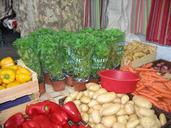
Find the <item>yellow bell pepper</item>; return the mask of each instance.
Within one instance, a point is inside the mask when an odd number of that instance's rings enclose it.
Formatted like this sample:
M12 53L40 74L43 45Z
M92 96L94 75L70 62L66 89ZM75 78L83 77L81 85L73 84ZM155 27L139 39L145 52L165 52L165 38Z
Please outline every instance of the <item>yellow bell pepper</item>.
M2 83L2 79L0 77L0 86Z
M15 71L11 69L2 69L0 73L0 76L2 80L2 82L7 84L14 81L15 79Z
M23 67L19 66L18 67L16 74L22 74L20 73L26 74L31 76L31 72L27 69Z
M21 84L21 83L17 81L14 81L6 85L6 88L8 88L16 86Z
M2 86L0 86L0 90L6 89Z
M6 68L15 70L15 72L18 68L18 66L16 65L11 65L13 66L3 67L2 68L2 69Z
M31 79L31 75L26 74L22 73L18 73L17 75L16 73L16 80L20 82L20 83L24 83L30 81Z
M0 62L0 66L2 67L6 67L10 66L15 65L15 64L14 60L10 57L7 57L3 58Z
M24 83L31 80L31 75L32 75L30 71L27 69L23 67L19 66L18 67L18 68L16 72L16 80L22 83Z

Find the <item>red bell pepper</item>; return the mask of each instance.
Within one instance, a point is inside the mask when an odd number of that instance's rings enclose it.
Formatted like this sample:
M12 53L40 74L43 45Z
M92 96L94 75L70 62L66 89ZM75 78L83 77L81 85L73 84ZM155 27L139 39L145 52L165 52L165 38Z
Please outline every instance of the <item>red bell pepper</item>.
M68 124L69 124L71 128L78 128L77 124L73 123L70 119L68 122Z
M78 128L78 126L76 125L72 125L71 128Z
M62 128L71 128L69 124L67 123L63 125L62 124Z
M58 124L56 124L52 123L48 117L49 116L43 115L38 115L36 116L35 116L31 119L34 121L39 124L41 128L63 128Z
M4 128L20 128L25 120L24 115L21 113L17 113L15 114L9 118L8 119L5 123L4 126Z
M66 113L71 121L75 122L76 123L80 122L82 120L81 115L79 111L74 103L75 102L70 101L68 102L67 103L63 105L63 109Z
M50 113L54 113L54 112L62 110L61 106L58 104L57 104L54 102L46 100L45 103L46 101L46 103L49 107L49 111Z
M61 110L61 106L53 102L46 100L46 101L35 103L37 104L32 104L27 106L26 109L26 111L25 111L28 116L32 118L34 116L40 114L49 115L49 113L52 113L56 111L60 111Z
M56 111L56 112L50 114L49 116L51 121L55 123L55 122L61 125L63 125L67 123L68 119L68 117L66 113L61 109L60 111Z
M32 119L30 120L25 121L22 125L22 128L41 128L39 124L33 120Z
M50 110L49 111L49 106L48 105L44 100L43 102L39 102L34 104L28 105L26 107L25 113L31 118L32 117L39 114L43 114L48 115Z

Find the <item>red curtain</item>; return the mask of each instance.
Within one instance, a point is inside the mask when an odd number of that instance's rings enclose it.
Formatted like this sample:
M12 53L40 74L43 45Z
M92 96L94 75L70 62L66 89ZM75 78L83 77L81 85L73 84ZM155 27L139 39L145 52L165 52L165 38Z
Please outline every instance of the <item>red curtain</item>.
M167 45L171 46L171 0L152 0L151 7L150 15L147 28L146 39L149 41L157 42L158 44L163 45Z

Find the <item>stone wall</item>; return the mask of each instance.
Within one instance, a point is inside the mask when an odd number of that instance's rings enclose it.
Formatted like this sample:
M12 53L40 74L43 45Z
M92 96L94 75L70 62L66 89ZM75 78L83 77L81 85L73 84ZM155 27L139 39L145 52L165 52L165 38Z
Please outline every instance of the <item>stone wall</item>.
M36 29L42 27L49 27L55 29L55 30L64 29L71 31L76 31L82 28L83 12L83 0L14 0L14 10L15 10L17 14L17 18L19 26L19 31L21 32L21 36L27 35L30 31L31 32Z

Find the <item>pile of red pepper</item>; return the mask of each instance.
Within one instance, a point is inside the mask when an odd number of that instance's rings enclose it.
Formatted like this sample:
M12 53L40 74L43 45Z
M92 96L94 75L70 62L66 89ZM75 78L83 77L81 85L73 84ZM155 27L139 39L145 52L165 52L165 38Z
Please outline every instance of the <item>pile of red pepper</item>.
M81 115L76 106L73 102L68 102L62 106L59 105L53 102L47 100L45 101L34 104L28 105L26 108L26 112L25 110L26 115L24 115L21 113L17 113L9 118L5 123L4 126L4 128L90 128L90 127L84 124L82 120Z

